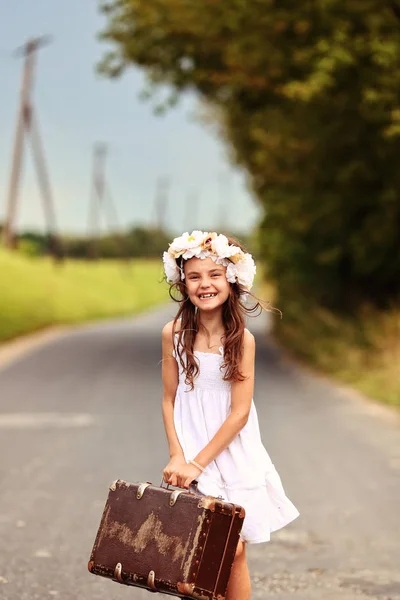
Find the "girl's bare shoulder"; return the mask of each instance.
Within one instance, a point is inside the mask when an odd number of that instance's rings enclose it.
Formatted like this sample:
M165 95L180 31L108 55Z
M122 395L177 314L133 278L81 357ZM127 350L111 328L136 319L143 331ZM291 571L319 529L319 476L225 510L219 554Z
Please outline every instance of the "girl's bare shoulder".
M254 335L248 330L250 329L244 328L244 340L251 341L255 340Z
M255 348L255 338L253 334L246 328L244 330L244 334L243 341L244 349L247 350L247 349L251 350Z
M162 337L166 339L171 339L172 337L174 326L174 321L172 320L167 323L164 326L162 330ZM178 320L175 325L175 333L177 333L180 329L180 320Z

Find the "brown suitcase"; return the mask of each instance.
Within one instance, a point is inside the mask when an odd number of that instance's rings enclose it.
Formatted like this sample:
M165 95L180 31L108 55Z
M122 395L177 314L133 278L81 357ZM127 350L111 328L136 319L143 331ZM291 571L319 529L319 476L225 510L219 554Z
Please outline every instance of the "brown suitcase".
M90 573L110 578L123 584L136 586L176 596L201 600L224 600L230 574L245 514L244 508L211 496L206 496L185 490L154 486L150 483L129 483L118 479L111 486L88 566Z

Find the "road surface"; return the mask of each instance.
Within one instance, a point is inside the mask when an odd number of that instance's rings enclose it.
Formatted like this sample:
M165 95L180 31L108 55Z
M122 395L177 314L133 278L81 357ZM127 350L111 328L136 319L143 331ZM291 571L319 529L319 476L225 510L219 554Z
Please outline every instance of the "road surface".
M173 308L166 307L135 318L94 325L65 333L0 368L0 600L79 600L150 599L149 592L123 586L88 573L87 563L110 483L117 478L158 483L168 458L161 413L160 336L161 326L171 317ZM255 397L263 441L281 476L286 492L302 514L295 522L273 534L271 543L249 546L248 555L253 584L252 599L307 600L400 600L400 418L392 411L349 392L288 362L264 333L264 323L260 319L248 323L257 340L256 386Z

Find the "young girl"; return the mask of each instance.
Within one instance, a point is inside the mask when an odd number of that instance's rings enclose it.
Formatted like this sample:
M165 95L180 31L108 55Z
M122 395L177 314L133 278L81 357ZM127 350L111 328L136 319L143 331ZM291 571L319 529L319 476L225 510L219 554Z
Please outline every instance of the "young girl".
M270 541L270 533L285 526L298 516L299 512L286 496L279 476L261 440L257 415L253 400L255 345L254 336L245 328L244 316L261 306L258 301L251 309L244 302L252 285L256 269L253 258L235 241L214 233L194 231L174 239L163 256L166 279L171 284L170 295L175 287L178 291L180 306L176 317L163 328L162 337L163 358L162 374L164 390L162 405L164 423L170 451L170 460L163 471L164 481L174 486L188 489L193 480L197 480L199 493L221 497L225 500L244 506L246 513L228 586L226 600L250 600L250 581L245 552L246 544Z

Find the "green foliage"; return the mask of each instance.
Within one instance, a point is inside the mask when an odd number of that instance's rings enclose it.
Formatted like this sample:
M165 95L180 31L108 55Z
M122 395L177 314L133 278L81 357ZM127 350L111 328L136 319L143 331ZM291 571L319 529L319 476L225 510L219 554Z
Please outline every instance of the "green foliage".
M156 257L161 258L162 254L168 247L171 240L171 236L169 233L155 229L147 229L136 227L128 231L126 235L126 242L128 254L134 256Z
M38 256L42 254L42 249L40 245L34 241L33 240L25 239L21 239L18 245L18 249L21 253L31 257L36 256Z
M285 311L282 324L276 333L287 349L292 352L299 358L316 367L321 371L359 390L372 398L400 407L400 379L399 375L400 353L400 307L395 305L381 311L367 304L360 307L357 315L341 315L315 304L308 298L289 298L285 305Z
M71 236L64 236L61 241L63 251L67 258L78 259L95 258L99 259L136 258L161 258L163 251L167 248L171 238L169 233L152 228L138 227L133 227L125 232L115 232L94 238ZM47 235L28 231L18 236L17 242L18 250L24 254L35 256L50 254L51 243Z
M20 252L29 256L39 256L45 254L47 250L48 243L47 236L39 233L30 231L27 231L18 236L17 241L17 247Z
M287 298L296 294L311 297L321 305L345 311L354 311L366 299L374 304L384 306L400 293L400 255L399 248L400 214L399 190L400 122L399 90L400 84L400 10L395 2L320 0L302 2L265 0L223 2L216 0L151 0L113 0L102 4L108 23L101 37L114 46L101 65L103 73L116 77L132 64L145 68L150 92L160 84L170 85L172 100L185 89L193 89L215 109L221 130L237 163L248 171L253 188L265 211L259 234L262 252L268 267L268 273L278 284L283 309Z

